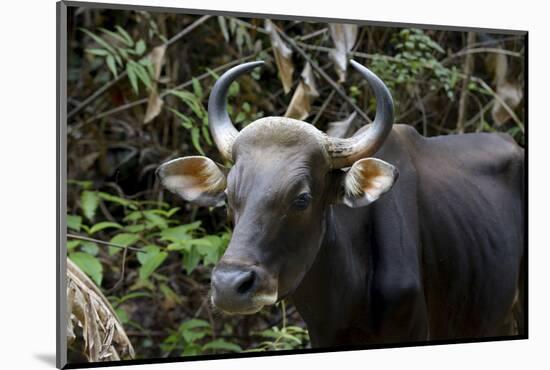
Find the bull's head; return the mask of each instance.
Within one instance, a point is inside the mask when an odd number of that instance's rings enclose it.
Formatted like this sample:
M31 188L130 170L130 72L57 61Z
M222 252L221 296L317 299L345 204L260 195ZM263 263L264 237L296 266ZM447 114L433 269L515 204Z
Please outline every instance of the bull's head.
M208 104L209 124L215 142L223 157L233 162L234 166L228 171L208 158L199 156L185 157L169 161L159 167L158 174L164 186L189 201L206 206L220 206L226 201L228 211L234 222L234 232L228 248L212 274L212 303L225 312L246 314L256 312L293 292L314 261L323 239L325 230L325 214L332 204L342 203L350 207L360 207L370 204L391 188L398 175L395 167L378 159L370 158L380 147L390 131L393 123L393 102L388 89L378 77L360 64L351 60L351 65L366 79L376 96L377 112L372 126L355 136L345 139L329 137L309 123L282 117L266 117L253 122L238 132L227 113L226 99L229 86L239 76L261 65L264 62L251 62L234 67L221 76L213 88Z

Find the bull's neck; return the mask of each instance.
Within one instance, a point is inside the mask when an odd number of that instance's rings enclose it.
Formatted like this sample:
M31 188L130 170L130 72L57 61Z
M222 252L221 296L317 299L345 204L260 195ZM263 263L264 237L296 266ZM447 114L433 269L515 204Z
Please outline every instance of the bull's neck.
M325 218L325 230L324 237L315 261L292 296L295 305L308 326L313 345L330 345L331 338L336 336L335 330L339 330L347 325L352 326L358 312L366 313L367 293L369 286L368 249L369 227L365 223L357 224L357 220L368 220L367 210L356 210L345 207L327 207ZM363 246L351 241L366 240ZM337 319L340 328L330 327Z

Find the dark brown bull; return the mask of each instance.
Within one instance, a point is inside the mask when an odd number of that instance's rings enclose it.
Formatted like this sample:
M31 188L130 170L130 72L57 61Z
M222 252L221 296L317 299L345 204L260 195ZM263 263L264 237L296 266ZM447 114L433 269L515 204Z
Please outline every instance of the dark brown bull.
M424 138L408 125L393 125L393 103L389 91L379 77L352 60L352 65L367 81L378 99L375 121L348 139L331 138L306 122L280 117L261 118L238 132L230 120L226 107L228 86L240 75L262 64L258 62L247 63L229 70L215 84L209 100L209 122L213 137L222 155L235 164L229 172L206 157L193 156L172 160L159 167L158 174L164 186L189 201L208 206L218 206L226 203L235 225L231 242L212 274L212 303L223 311L236 314L250 314L285 297L292 298L306 323L314 346L397 342L432 339L469 338L523 332L522 316L523 202L523 151L508 135L476 134Z

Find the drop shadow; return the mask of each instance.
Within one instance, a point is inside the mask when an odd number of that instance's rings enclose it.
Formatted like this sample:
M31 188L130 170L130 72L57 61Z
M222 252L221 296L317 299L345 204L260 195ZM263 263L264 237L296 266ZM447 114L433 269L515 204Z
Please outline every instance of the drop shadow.
M54 354L49 353L47 354L41 353L43 354L34 354L34 357L42 362L55 368L56 366L56 355Z

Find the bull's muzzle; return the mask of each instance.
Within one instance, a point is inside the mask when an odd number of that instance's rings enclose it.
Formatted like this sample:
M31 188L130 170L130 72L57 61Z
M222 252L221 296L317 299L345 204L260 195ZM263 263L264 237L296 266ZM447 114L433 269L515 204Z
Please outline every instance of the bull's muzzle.
M212 303L218 308L228 313L235 314L251 314L260 310L263 306L274 304L277 299L277 287L276 280L270 278L269 274L261 267L220 263L214 270L212 274Z

